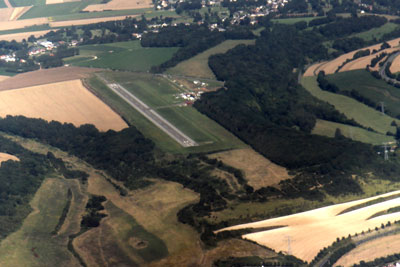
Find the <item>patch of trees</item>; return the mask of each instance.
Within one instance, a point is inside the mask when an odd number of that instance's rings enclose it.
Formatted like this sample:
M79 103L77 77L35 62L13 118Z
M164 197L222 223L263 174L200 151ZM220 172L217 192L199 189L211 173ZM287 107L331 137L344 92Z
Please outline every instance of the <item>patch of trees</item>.
M99 212L105 209L102 203L106 201L107 200L104 196L100 196L92 195L89 199L86 206L86 213L82 218L81 222L81 226L85 229L97 227L101 224L100 223L101 219L107 216L106 214L102 213Z
M2 69L3 67L5 71L15 73L21 73L29 71L31 71L39 69L39 66L31 59L27 59L26 62L14 61L16 62L8 62L1 60L0 61L0 66Z
M375 67L377 63L383 59L387 54L386 52L383 52L381 53L371 60L370 67Z
M353 123L329 105L314 98L297 83L297 76L292 70L305 62L306 57L321 57L325 55L323 48L319 48L321 42L318 37L297 31L294 27L277 25L268 31L264 31L254 46L243 46L233 49L222 55L215 55L209 58L209 65L219 79L225 81L226 89L204 94L194 105L197 109L218 122L272 161L297 173L295 178L281 182L282 194L289 197L298 196L314 199L321 199L322 195L318 186L333 195L361 192L361 188L351 176L356 173L365 174L367 170L380 175L384 169L383 165L390 164L392 169L381 176L390 179L396 179L396 173L400 173L400 168L394 162L385 162L377 156L376 152L372 146L343 138L329 138L310 134L317 118L349 124Z
M350 235L347 239L343 237L342 239L338 238L337 239L331 246L322 248L315 258L311 261L309 266L315 266L322 261L327 262L333 266L336 261L338 260L345 254L356 247L356 245L352 241Z
M308 26L311 27L317 26L329 23L335 21L336 17L334 16L328 16L326 17L320 18L316 18L308 22Z
M64 161L60 158L56 158L52 152L48 152L47 155L47 160L48 158L50 164L55 170L59 172L67 179L80 179L84 184L89 176L87 173L86 173L80 170L74 170L68 169L65 165Z
M192 25L188 26L181 24L175 27L171 26L162 28L158 33L154 33L150 32L142 36L141 45L145 47L181 47L173 56L172 58L159 66L152 68L151 72L162 72L168 68L175 66L180 62L189 58L219 44L228 39L250 39L254 38L253 33L247 27L233 27L224 32L212 31L206 26L202 25Z
M387 19L383 17L379 16L363 16L359 17L341 18L338 17L336 21L326 25L322 26L317 29L319 33L328 38L338 37L342 37L353 33L357 33L379 27L387 23Z
M9 234L17 230L21 225L26 216L32 211L29 203L33 196L37 191L46 175L52 170L45 156L33 153L27 150L15 143L3 137L0 137L0 151L18 157L20 161L14 161L10 160L1 163L0 170L0 239L4 238Z
M366 46L366 41L365 43L364 39L357 37L350 37L348 38L337 39L333 42L332 46L333 48L343 52L346 53L353 51Z

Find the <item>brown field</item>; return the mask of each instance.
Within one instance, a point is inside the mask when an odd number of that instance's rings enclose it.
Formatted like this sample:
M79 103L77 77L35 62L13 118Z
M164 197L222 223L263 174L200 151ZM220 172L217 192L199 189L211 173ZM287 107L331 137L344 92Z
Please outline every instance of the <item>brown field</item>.
M19 161L19 157L18 159L16 156L9 154L1 152L0 153L0 164L1 166L1 162L7 161L10 160Z
M59 82L78 79L86 78L91 74L100 70L100 69L91 68L73 67L61 67L57 68L45 69L24 73L20 74L9 78L4 80L0 79L0 91L15 89L39 85Z
M323 65L327 63L325 60L324 62L316 63L312 65L305 71L304 76L312 76L317 75L319 70Z
M400 190L389 193L369 198L326 207L287 216L225 228L220 230L230 230L248 228L270 227L272 226L287 225L287 227L243 235L242 237L271 248L277 251L287 252L288 244L288 237L290 237L292 254L299 258L309 262L316 256L319 250L332 244L337 238L346 237L350 234L359 233L363 231L367 231L390 221L398 220L400 213L394 213L381 216L368 220L369 217L377 212L391 208L400 205L400 198L390 200L342 214L337 216L337 214L349 207L378 198L400 193Z
M364 262L372 261L377 258L386 256L400 252L400 233L395 235L385 236L362 244L349 252L339 259L334 265L336 266L340 265L345 267L350 266L357 264L361 261L366 261Z
M136 9L149 8L153 7L152 1L150 0L134 0L136 1L128 0L111 0L111 1L105 4L100 4L90 5L86 7L83 11L88 11L90 12L108 10L115 10L132 9Z
M33 18L35 19L30 19L11 21L2 21L0 24L0 31L7 30L18 29L27 27L35 25L49 24L49 20L46 18Z
M228 165L233 166L244 171L245 177L250 185L256 190L262 187L277 185L280 181L286 179L291 178L286 169L280 166L273 163L249 147L245 149L240 149L227 151L209 155L210 158L216 158L222 161Z
M99 130L104 131L111 129L118 131L128 126L115 112L85 88L79 79L62 82L23 88L23 89L4 91L0 92L0 116L4 117L7 115L23 115L27 117L37 118L41 118L49 121L54 120L61 122L65 122L72 123L77 126L89 123L95 125Z
M20 42L24 39L28 39L31 35L35 36L37 38L41 36L42 36L52 30L44 30L42 31L26 32L20 33L8 34L0 35L0 39L2 40L9 41L16 40L14 41Z
M377 53L371 55L359 58L348 63L343 67L341 68L339 72L341 72L359 69L365 69L368 64L370 64L371 60L377 56L379 54ZM398 50L398 48L390 48L382 51L382 52L386 52L388 54L396 50Z
M390 67L390 70L393 74L394 73L400 72L400 56L397 56L393 61Z
M23 7L19 7L13 8L12 14L11 15L9 19L10 21L14 21L21 17L21 16L29 10L32 6L27 6Z
M8 21L9 21L11 16L13 12L13 8L1 8L0 11L0 20L1 22Z
M0 75L0 82L5 80L9 78L10 78L10 76L6 76Z
M356 50L340 56L337 58L322 65L318 67L318 66L312 65L310 71L307 69L306 73L308 74L305 76L313 76L310 74L315 72L315 68L318 68L318 71L322 70L327 74L331 74L335 73L335 72L340 65L348 59L351 59L357 51L369 49L372 53L372 50L377 50L380 48L381 44L382 43ZM390 47L397 47L399 44L400 38L398 38L387 42L392 46ZM350 69L363 68L365 68L368 63L365 61L366 62L356 64L352 64L353 66L354 67ZM342 69L347 67L345 65ZM352 61L348 64L353 63ZM371 56L370 61L372 58ZM361 65L364 64L366 65Z

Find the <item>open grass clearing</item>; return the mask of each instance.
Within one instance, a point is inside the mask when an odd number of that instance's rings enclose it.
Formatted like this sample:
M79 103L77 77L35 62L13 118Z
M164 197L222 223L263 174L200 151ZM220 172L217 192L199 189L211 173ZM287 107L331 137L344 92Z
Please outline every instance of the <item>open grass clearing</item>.
M148 74L140 74L120 72L106 73L107 80L114 81L120 84L162 115L167 117L172 123L182 127L182 131L187 134L197 142L202 142L201 146L186 148L182 147L122 100L96 78L91 79L89 83L95 92L107 103L126 119L130 123L134 125L146 136L152 139L156 143L158 147L166 151L182 153L201 152L232 148L247 147L242 142L218 124L193 108L189 106L185 107L178 107L175 94L180 93L180 89L161 76L155 76Z
M400 120L398 120L386 115L384 115L380 112L361 103L349 97L321 90L318 86L318 84L315 77L302 77L301 83L311 94L319 99L327 102L335 106L337 110L345 114L348 118L352 118L359 123L365 127L370 127L381 134L385 134L389 131L393 132L397 131L395 127L391 126L393 119L400 126Z
M25 220L21 228L16 232L10 235L0 243L0 266L79 266L79 264L73 256L66 248L66 236L52 236L51 232L57 224L60 216L65 205L68 186L66 181L59 178L47 178L37 192L31 202L33 211Z
M320 18L324 18L324 16L319 16L321 17L302 17L292 18L274 19L270 20L277 23L286 24L293 24L301 21L305 21L308 22L314 19Z
M368 262L380 257L383 257L400 252L400 234L394 234L396 235L385 236L365 243L358 246L340 258L335 264L335 266L342 266L346 267L351 266L354 264L357 264L361 261Z
M148 71L153 66L159 65L171 58L178 48L145 48L140 46L140 41L129 41L122 44L110 44L98 45L80 46L80 56L65 59L65 62L74 65L85 67L91 67L135 71ZM76 60L83 57L82 61ZM92 57L91 60L87 58Z
M390 85L383 80L374 78L370 73L365 70L355 70L346 72L333 74L326 77L328 81L332 82L339 87L340 91L347 91L349 92L353 90L357 91L361 95L373 101L378 104L383 101L385 108L393 114L392 116L400 116L400 89Z
M241 44L248 45L254 44L256 40L226 40L220 44L201 53L191 58L180 63L176 66L167 70L166 73L174 75L178 75L204 78L215 79L215 76L211 70L208 65L208 58L212 55L220 53L225 53L229 50Z
M243 171L246 179L250 185L256 190L262 187L271 186L277 185L281 180L288 179L291 177L288 173L286 169L280 166L273 163L249 147L244 149L239 149L226 151L212 154L207 157L219 159L228 165L232 166Z
M233 230L247 228L253 228L268 227L280 225L289 225L287 227L261 232L253 233L244 235L243 238L248 239L271 248L277 251L287 251L287 238L284 236L290 236L292 240L291 245L293 255L301 259L308 261L312 260L321 248L331 245L338 237L346 236L378 227L383 223L385 224L389 221L394 221L398 219L399 213L390 214L378 217L368 220L368 217L380 210L398 206L400 202L400 198L398 198L386 201L337 216L343 209L377 198L400 193L400 191L394 191L394 192L374 197L326 207L287 216L225 228L224 230ZM306 241L308 245L304 246Z
M354 140L375 145L380 145L384 142L391 142L395 141L394 137L383 134L372 132L361 128L343 124L322 120L318 119L312 133L315 134L331 137L335 136L336 129L339 129L344 136L353 140Z
M92 124L102 131L106 131L110 129L119 130L127 127L127 124L109 107L84 87L80 80L72 80L63 82L41 85L16 90L0 91L0 101L1 105L0 112L0 116L4 117L8 115L21 115L33 118L41 118L49 121L54 120L62 123L67 122L79 126L83 124Z
M366 31L352 35L350 36L353 37L358 37L363 39L366 41L370 41L375 39L377 40L381 38L384 35L394 30L398 27L398 24L397 24L389 22L380 27L371 29L371 30Z

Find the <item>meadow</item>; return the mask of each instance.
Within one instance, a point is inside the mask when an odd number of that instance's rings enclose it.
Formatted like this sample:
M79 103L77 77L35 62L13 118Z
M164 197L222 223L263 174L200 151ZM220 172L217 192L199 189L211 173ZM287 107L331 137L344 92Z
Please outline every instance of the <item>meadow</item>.
M380 112L361 103L356 100L349 97L325 91L321 90L318 86L315 75L314 77L302 77L301 83L305 89L309 91L312 95L335 106L337 110L343 113L349 118L353 119L365 127L369 127L373 129L378 133L385 134L389 131L394 133L397 129L390 124L394 121L400 126L400 120L398 120L386 115L384 115Z
M180 63L176 66L167 70L166 73L173 75L178 75L196 77L207 78L212 79L216 79L214 74L208 65L208 58L212 55L222 53L224 53L240 44L249 45L254 44L256 40L226 40L220 44L205 51L191 58Z
M314 19L319 18L324 18L324 16L319 16L321 17L305 17L291 18L273 19L270 21L283 24L294 24L301 21L305 21L308 22Z
M46 0L9 0L9 1L13 7L31 6L41 6L46 4Z
M398 24L397 24L389 22L380 27L371 29L371 30L366 31L352 35L351 37L358 37L363 39L367 41L370 41L375 39L377 40L381 38L384 35L398 28Z
M171 58L174 53L179 49L177 48L145 48L140 45L140 41L135 41L97 45L80 46L80 55L70 58L65 59L65 63L77 66L102 68L118 70L139 71L148 71L152 66L161 64Z
M392 113L392 116L400 116L400 89L390 85L383 80L374 78L370 73L365 70L354 70L352 71L342 72L331 75L326 76L327 80L335 84L339 87L340 91L347 91L349 92L353 90L357 91L360 95L365 97L373 101L379 105L381 101L384 102L384 106Z

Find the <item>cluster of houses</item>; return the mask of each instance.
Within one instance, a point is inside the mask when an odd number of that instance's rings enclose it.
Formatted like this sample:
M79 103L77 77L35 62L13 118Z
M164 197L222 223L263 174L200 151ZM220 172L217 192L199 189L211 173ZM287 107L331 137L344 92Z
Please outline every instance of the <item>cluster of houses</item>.
M393 263L383 266L386 267L400 267L400 262L395 262L397 263Z
M177 98L181 98L185 100L185 104L188 105L192 105L196 100L200 98L201 94L205 91L198 91L196 92L187 92L181 93L175 97Z

